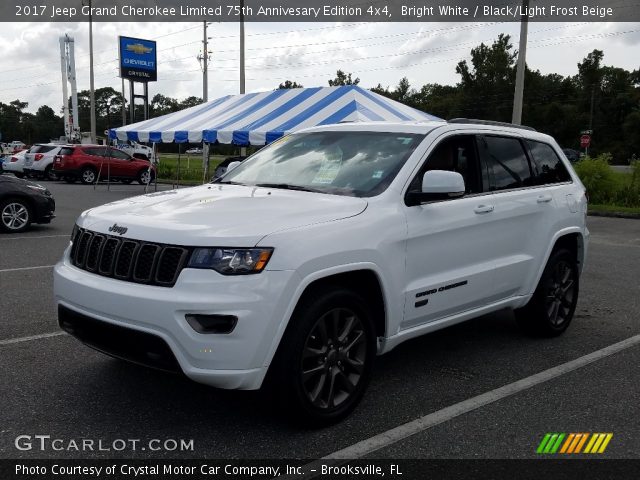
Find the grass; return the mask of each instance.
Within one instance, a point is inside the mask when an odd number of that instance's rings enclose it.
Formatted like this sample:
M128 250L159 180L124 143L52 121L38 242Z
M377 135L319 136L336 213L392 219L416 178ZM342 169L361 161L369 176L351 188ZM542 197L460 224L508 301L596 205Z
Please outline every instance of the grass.
M640 207L628 207L615 205L597 204L589 204L588 211L589 209L589 213L612 213L627 214L636 215L640 216Z
M180 156L179 184L194 185L202 183L203 179L202 155L188 155L184 154ZM158 166L158 177L159 181L170 182L176 182L178 178L178 154L160 154L160 163ZM210 158L209 176L211 177L217 165L227 157L224 156L211 155Z

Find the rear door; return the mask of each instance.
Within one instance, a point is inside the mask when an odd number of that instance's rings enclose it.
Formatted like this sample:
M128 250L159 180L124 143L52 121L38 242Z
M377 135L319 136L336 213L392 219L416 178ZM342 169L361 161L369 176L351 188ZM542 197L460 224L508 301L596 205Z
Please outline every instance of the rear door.
M528 149L520 136L487 134L479 137L478 143L481 157L489 174L489 188L492 193L493 210L491 215L494 228L491 237L495 250L498 254L495 259L493 278L491 282L492 297L498 299L530 293L523 290L533 272L537 272L548 246L548 234L554 210L556 207L554 198L545 187L538 184L535 169L528 154Z

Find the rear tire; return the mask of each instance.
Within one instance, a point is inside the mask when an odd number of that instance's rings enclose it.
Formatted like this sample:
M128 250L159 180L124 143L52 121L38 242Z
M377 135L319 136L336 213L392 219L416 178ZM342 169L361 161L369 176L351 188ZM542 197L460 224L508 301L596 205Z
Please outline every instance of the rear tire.
M268 380L269 388L284 413L298 422L315 427L330 425L346 417L362 399L370 378L376 350L376 337L372 314L367 304L360 296L344 288L335 286L326 288L305 296L294 312L272 365Z
M565 249L553 250L532 298L526 306L515 311L517 323L527 333L539 336L552 337L562 334L568 327L573 317L578 299L579 287L579 274L575 254Z
M83 184L93 184L95 183L97 178L97 174L95 170L91 167L84 167L81 171L80 175L80 179Z

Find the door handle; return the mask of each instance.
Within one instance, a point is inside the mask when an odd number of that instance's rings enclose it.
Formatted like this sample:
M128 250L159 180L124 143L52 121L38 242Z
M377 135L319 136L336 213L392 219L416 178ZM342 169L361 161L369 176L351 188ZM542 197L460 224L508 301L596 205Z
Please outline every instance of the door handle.
M552 197L553 196L549 195L544 194L546 195L541 195L537 197L537 203L541 204L542 203L548 203L552 201Z
M492 212L494 210L494 206L492 205L479 205L473 209L476 214L481 214L488 213Z

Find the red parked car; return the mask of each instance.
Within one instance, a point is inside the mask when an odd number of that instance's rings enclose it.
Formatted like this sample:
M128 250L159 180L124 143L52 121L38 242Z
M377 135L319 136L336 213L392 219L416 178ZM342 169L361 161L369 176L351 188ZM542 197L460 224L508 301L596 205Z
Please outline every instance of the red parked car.
M52 172L71 184L79 179L82 183L89 184L95 183L98 179L105 180L109 177L113 181L120 181L127 184L135 180L142 184L151 183L156 176L156 167L147 160L133 157L119 149L102 145L70 145L64 146L54 160Z

